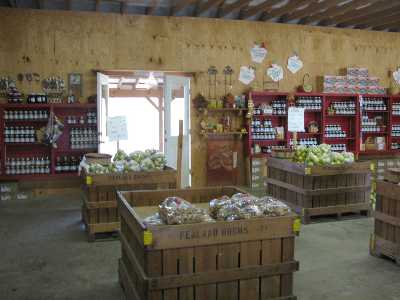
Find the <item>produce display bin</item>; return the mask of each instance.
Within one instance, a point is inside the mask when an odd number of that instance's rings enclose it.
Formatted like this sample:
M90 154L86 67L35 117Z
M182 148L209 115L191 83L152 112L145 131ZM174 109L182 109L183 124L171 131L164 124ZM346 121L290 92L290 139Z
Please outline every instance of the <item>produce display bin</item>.
M288 160L273 158L267 160L268 175L267 182L267 193L283 201L291 207L301 218L303 224L311 223L312 217L333 215L339 218L344 214L349 213L361 213L369 215L370 207L370 192L371 188L370 173L370 162L356 162L346 165L321 166L307 167Z
M108 233L117 232L120 227L120 219L118 210L116 190L149 190L171 188L175 188L177 183L177 171L168 167L160 171L150 171L123 173L100 174L92 175L82 174L83 185L83 190L85 195L82 207L82 219L86 227L89 241L94 241L97 233Z
M293 294L293 272L298 270L298 262L294 260L294 224L296 217L293 213L283 217L264 217L241 220L179 225L171 225L145 226L139 211L144 208L159 205L166 197L177 196L197 205L206 204L212 199L224 195L230 196L243 191L234 187L212 187L208 188L118 192L121 218L121 233L122 257L119 262L119 270L120 282L128 299L269 299L297 299Z
M398 265L400 265L400 184L387 181L378 181L376 191L376 206L373 214L375 222L374 234L371 235L370 250L371 254L375 256L385 256L395 260Z

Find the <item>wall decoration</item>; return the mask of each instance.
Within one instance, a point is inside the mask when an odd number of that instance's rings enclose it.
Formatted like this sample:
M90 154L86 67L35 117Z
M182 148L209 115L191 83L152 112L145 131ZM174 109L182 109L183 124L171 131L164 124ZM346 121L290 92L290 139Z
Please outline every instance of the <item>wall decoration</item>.
M233 86L232 85L232 78L233 70L229 65L225 67L223 71L224 75L224 88L225 94L223 95L227 95L228 94L227 89L228 85L230 90L231 90Z
M72 73L68 74L69 96L70 95L74 96L75 99L79 99L82 95L82 74L78 73Z
M303 68L303 63L301 59L299 58L297 54L295 54L288 58L288 62L287 67L291 73L295 74L296 73Z
M239 77L239 81L246 85L250 84L255 78L255 70L253 67L243 66L240 69Z
M215 66L210 66L208 69L207 73L208 75L208 86L209 90L208 97L210 99L215 99L217 98L216 94L216 90L217 82L216 76L218 73L218 72ZM211 91L213 89L214 94L212 97L212 93Z
M397 84L400 84L400 67L395 71L394 71L392 75L393 75L393 78Z
M276 64L272 64L272 66L271 67L267 69L267 75L275 82L277 82L283 79L283 68L280 66Z
M266 56L268 52L263 42L261 45L255 44L251 50L251 57L253 62L258 63L262 63Z

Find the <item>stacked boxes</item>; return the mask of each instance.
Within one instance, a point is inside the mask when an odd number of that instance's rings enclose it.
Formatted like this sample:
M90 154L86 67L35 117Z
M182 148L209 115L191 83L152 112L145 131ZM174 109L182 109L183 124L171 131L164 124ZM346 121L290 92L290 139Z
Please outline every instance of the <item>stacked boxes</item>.
M6 182L4 183L0 183L0 201L9 201L20 200L24 200L28 198L28 193L19 191L18 183L16 182Z
M323 90L326 93L335 93L366 94L386 94L386 89L379 85L379 78L369 76L368 69L364 68L347 68L347 76L324 75Z
M18 183L16 182L9 182L5 183L1 183L0 186L0 200L2 201L15 200L17 195L18 189Z
M265 188L266 186L267 167L266 166L266 158L253 158L251 164L251 188Z

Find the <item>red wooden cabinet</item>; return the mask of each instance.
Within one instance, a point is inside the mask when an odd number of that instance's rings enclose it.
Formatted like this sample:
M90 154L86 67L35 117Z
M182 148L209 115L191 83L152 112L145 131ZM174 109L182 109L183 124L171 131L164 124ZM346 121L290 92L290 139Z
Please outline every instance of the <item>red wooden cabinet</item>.
M97 126L95 118L96 108L96 104L2 104L0 107L0 129L2 134L0 156L0 180L7 180L34 179L44 179L56 176L78 176L77 167L70 167L56 170L57 157L68 158L70 163L73 156L77 160L84 154L88 152L97 152L97 141L91 149L81 147L74 149L71 146L71 130L74 128L91 128L92 134L97 136ZM61 121L64 125L63 133L57 142L57 148L36 142L35 136L37 130L47 126L49 116L52 111ZM68 116L77 119L77 124L67 124ZM90 124L88 122L88 114L93 117ZM82 118L83 124L80 123Z

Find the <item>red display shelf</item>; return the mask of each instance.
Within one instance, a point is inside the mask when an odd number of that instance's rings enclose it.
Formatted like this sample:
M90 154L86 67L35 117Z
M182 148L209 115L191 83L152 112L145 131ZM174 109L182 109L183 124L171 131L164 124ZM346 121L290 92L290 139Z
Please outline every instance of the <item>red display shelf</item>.
M340 115L342 114L334 115L328 115L330 114L326 115L325 117L330 118L330 117L334 118L347 117L356 117L356 115L354 114L348 114L344 115L346 114Z
M355 140L355 137L339 138L329 138L325 137L323 138L327 141L348 141Z
M0 172L1 170L0 180L19 180L23 179L36 180L45 180L50 178L65 177L74 177L78 176L77 172L59 173L55 173L56 156L62 153L67 157L81 155L90 152L97 152L97 149L79 149L73 150L69 149L70 145L70 127L88 127L92 128L97 126L97 124L68 124L64 128L63 133L57 142L58 148L54 148L44 144L38 143L2 143L0 151ZM55 115L61 119L69 115L86 117L86 112L95 110L97 105L92 103L86 104L77 103L73 104L12 104L6 103L0 105L0 132L4 134L4 128L6 124L34 124L38 123L45 125L48 120L4 120L4 111L9 109L14 110L46 109L50 112L54 112ZM39 152L51 158L50 170L50 174L5 175L5 162L7 157L27 157L36 156Z
M250 92L248 96L253 101L255 108L263 104L272 105L273 101L279 100L286 104L286 108L281 108L285 110L285 114L257 115L253 115L249 122L247 127L248 131L247 146L247 152L250 157L264 157L270 155L267 153L257 154L253 154L252 148L257 144L262 147L267 147L279 144L279 145L286 146L288 142L287 127L287 115L288 99L289 93L281 92ZM264 120L267 119L271 120L272 127L284 127L284 139L282 140L274 139L276 140L263 140L253 139L252 127L251 124L252 120Z
M7 103L3 103L5 104L0 104L0 108L1 107L5 109L41 109L50 108L51 104L35 104L25 103L17 104Z
M30 143L32 142L26 143L16 143L8 142L3 144L6 144L4 145L11 146L39 146L48 147L50 146L42 143Z
M47 123L48 121L48 119L42 119L38 120L4 120L5 123Z
M380 131L382 132L362 132L359 134L364 135L378 135L376 136L382 135L386 135L389 133L385 131Z

